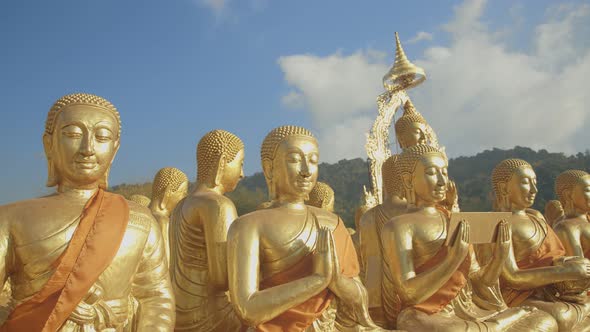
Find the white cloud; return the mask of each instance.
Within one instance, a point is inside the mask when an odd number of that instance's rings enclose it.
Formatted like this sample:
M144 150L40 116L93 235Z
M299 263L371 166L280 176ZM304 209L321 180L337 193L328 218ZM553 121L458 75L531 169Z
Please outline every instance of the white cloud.
M382 63L383 56L381 52L365 52L359 51L350 55L344 55L339 52L326 57L320 57L312 55L298 55L281 57L278 62L284 72L287 83L295 89L282 97L282 102L287 106L300 108L304 104L311 113L313 122L321 144L322 161L334 161L344 158L354 158L362 155L364 142L363 132L370 128L373 115L376 105L376 94L381 88L381 79L388 67Z
M416 43L423 40L432 41L433 37L434 36L430 33L422 31L419 31L414 37L410 39L407 43L411 44Z
M410 92L413 102L434 128L450 156L470 155L492 147L508 148L518 145L571 153L585 150L590 139L588 107L590 99L586 86L590 75L590 47L583 34L590 29L590 5L561 6L549 9L546 18L534 28L531 51L511 50L498 38L505 35L492 30L481 19L486 3L482 0L468 0L455 8L455 17L442 28L450 37L450 45L435 45L426 49L421 57L414 61L426 70L427 81ZM376 115L375 98L382 92L381 79L389 67L382 58L371 56L375 50L364 50L347 56L338 52L329 56L299 55L280 57L279 62L287 82L293 89L283 99L286 105L295 105L288 100L297 101L298 107L304 107L311 113L314 126L320 140L322 159L328 161L364 156L365 135Z

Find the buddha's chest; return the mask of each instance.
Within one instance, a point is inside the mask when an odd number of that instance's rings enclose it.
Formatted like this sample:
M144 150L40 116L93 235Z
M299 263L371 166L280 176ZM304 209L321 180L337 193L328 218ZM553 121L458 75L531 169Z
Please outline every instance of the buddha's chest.
M263 275L272 274L285 269L293 265L298 262L314 250L317 236L317 228L312 224L307 224L299 222L295 222L270 230L261 236L260 251L260 255L261 271Z
M9 267L10 275L13 285L13 293L16 299L26 297L40 290L54 273L60 257L68 247L78 223L73 222L54 232L49 236L44 232L31 227L28 237L15 239L12 249L13 254L11 263ZM124 233L122 241L109 243L97 243L93 245L106 246L114 246L118 248L114 257L107 268L101 274L97 282L102 288L106 297L118 298L129 290L132 279L140 262L147 237L147 231L130 224ZM86 261L93 261L92 251L84 251L84 255L77 258Z
M512 232L512 241L515 257L518 261L530 255L540 246L546 235L546 230L541 225L527 218L525 219L521 219L511 222Z

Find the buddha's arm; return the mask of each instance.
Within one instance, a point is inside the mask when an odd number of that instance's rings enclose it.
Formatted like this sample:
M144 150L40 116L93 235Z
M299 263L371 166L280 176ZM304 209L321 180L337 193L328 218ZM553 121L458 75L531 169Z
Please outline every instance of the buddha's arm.
M584 253L580 239L581 237L580 229L578 227L568 228L563 224L564 223L560 224L554 229L556 234L561 241L566 251L566 255L573 256L584 257Z
M231 301L238 315L251 326L255 326L270 320L291 308L304 302L327 287L330 279L315 274L263 290L259 290L260 277L259 272L260 265L259 256L259 235L255 225L246 220L242 221L238 219L229 230L228 239L228 266L229 288Z
M553 283L569 280L581 279L580 273L574 264L568 264L553 266L525 269L519 269L515 258L513 244L510 248L510 252L503 267L502 276L505 282L512 288L526 290L541 287ZM583 270L583 266L579 267Z
M132 294L139 302L139 308L137 316L137 331L172 331L174 327L175 315L175 308L173 292L171 286L165 256L165 249L160 229L155 220L151 219L150 230L141 261L137 272L133 279L132 290Z
M212 285L217 288L224 291L228 289L227 268L227 234L232 222L237 218L237 213L234 205L230 202L226 202L219 200L213 208L207 209L208 215L202 217L206 239L209 281Z
M452 246L462 245L462 252L456 253L449 250L449 254L434 267L419 274L416 274L413 261L413 248L412 239L413 235L409 225L406 223L389 222L384 226L382 235L383 239L384 254L389 260L392 275L395 288L399 290L398 294L403 301L411 305L418 304L426 300L445 284L461 264L468 252L468 242L461 234L465 235L464 226L460 225L457 236Z

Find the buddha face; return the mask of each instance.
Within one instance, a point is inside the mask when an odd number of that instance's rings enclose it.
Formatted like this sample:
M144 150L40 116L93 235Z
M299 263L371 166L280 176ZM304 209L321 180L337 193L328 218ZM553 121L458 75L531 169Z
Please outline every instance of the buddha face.
M97 187L100 181L105 177L119 147L119 139L118 135L119 125L115 116L110 112L99 107L88 105L71 105L58 114L53 135L44 135L44 143L47 157L53 164L59 185L64 185L74 188L92 188Z
M417 122L412 122L410 126L400 135L400 142L403 148L414 146L420 144L426 144L426 134L425 136L426 129L425 125L421 123Z
M576 209L582 212L590 212L590 176L585 176L576 184L572 190L571 197L573 205Z
M448 175L447 170L448 164L446 158L437 153L431 153L422 157L416 165L416 167L412 176L412 183L415 191L417 202L421 200L422 202L433 203L439 202L445 199L448 181Z
M536 175L532 168L526 166L517 168L506 186L506 193L513 209L517 209L520 210L525 209L533 205L537 192L537 184Z
M230 192L234 190L237 186L239 182L244 176L243 170L244 156L244 149L241 149L236 155L233 160L225 164L223 171L221 182L226 192Z
M272 180L276 193L276 197L282 200L289 201L297 201L304 200L309 194L317 182L319 154L318 146L316 140L312 138L304 136L290 136L283 140L279 145L273 162L272 173Z

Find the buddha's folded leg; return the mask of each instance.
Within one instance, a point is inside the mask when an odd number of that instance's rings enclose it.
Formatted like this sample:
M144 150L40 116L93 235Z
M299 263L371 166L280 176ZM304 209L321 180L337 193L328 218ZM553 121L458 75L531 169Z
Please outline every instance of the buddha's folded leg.
M512 308L503 312L489 320L480 322L476 321L463 320L455 315L442 312L436 314L430 315L418 310L409 308L402 311L398 317L397 328L410 331L439 332L453 332L458 331L473 332L488 331L486 332L499 331L508 331L512 332L527 331L532 331L551 332L557 331L557 325L554 319L546 313L540 310L534 310L523 315L515 312L521 308ZM512 320L511 317L518 317Z
M588 301L585 303L581 304L565 302L551 302L535 299L529 299L522 304L535 307L550 314L557 322L559 327L559 331L590 331L590 302Z

